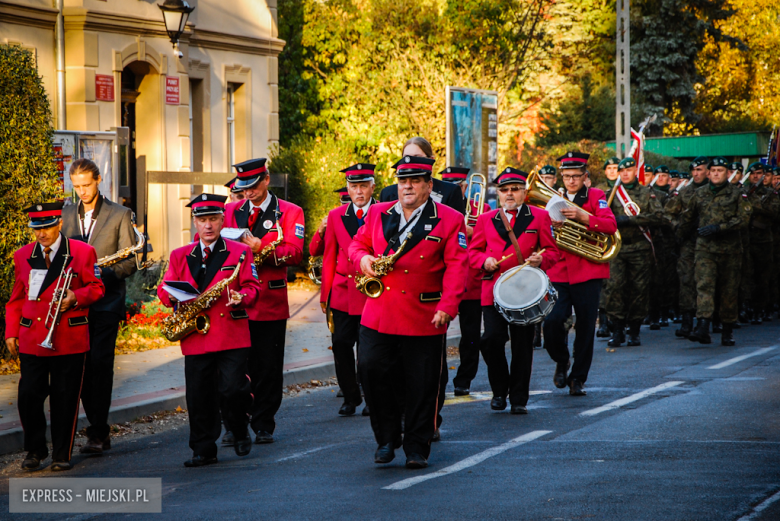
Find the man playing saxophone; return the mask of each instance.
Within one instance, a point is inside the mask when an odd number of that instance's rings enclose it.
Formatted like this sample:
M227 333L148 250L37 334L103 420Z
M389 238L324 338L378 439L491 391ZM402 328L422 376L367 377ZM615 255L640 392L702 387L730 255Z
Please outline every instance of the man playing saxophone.
M215 286L237 272L237 276L209 307L204 306L200 322L208 324L205 332L193 332L181 339L181 347L185 360L186 396L190 427L189 445L193 452L192 458L183 463L187 467L199 467L217 462L217 441L221 433L220 404L228 428L235 438L234 448L238 456L248 455L252 447L248 431L248 412L252 402L250 383L247 377L247 363L250 340L249 322L247 310L258 301L261 289L251 262L252 252L248 246L220 237L224 222L225 195L199 194L186 206L191 207L194 223L200 239L196 242L179 248L171 252L168 270L158 288L158 295L164 306L175 307L179 302L165 289L175 281L188 283L198 291L200 300Z
M447 325L456 314L463 294L466 274L466 232L463 214L431 199L433 158L406 156L395 165L398 182L398 201L372 204L365 225L359 228L349 248L349 258L355 269L370 277L375 277L379 258L389 271L381 280L384 289L372 293L374 298L367 299L363 312L359 337L359 372L378 448L374 460L380 465L394 460L394 450L403 444L408 468L427 468L431 442L436 428L441 375L443 368L443 349ZM404 411L400 410L396 392L398 367L403 371ZM405 431L401 439L401 415L405 413Z
M120 322L125 318L125 280L136 271L136 256L131 254L126 258L110 266L100 267L102 280L105 286L105 296L90 307L89 335L90 349L86 355L84 378L81 394L81 401L90 424L87 428L88 443L81 447L80 453L101 454L110 447L108 416L112 395L115 345ZM137 244L132 222L132 210L112 202L99 192L101 177L98 167L92 160L82 158L75 161L69 171L70 180L79 199L79 204L64 206L62 217L62 232L66 237L84 242L94 247L99 259L133 247Z
M62 202L36 204L25 210L30 218L28 226L33 229L36 241L17 250L14 255L15 281L11 296L6 306L6 346L12 356L19 354L21 372L18 400L19 415L24 431L24 448L27 454L22 464L23 470L36 470L47 457L45 401L49 396L52 448L52 471L69 471L86 353L89 349L89 307L105 294L93 246L65 237L61 232ZM68 272L73 276L69 285L64 283Z

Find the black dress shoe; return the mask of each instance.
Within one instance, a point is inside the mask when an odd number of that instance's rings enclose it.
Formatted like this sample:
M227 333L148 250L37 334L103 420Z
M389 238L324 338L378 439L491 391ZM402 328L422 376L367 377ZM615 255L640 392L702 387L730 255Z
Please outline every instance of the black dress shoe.
M375 464L384 464L389 463L394 460L395 455L394 450L395 448L393 443L389 443L384 445L380 445L375 453Z
M574 378L569 384L570 389L568 393L572 396L585 396L587 393L583 389L583 384Z
M339 389L336 396L338 398L343 398L344 396L343 391L340 387Z
M511 414L528 414L528 411L526 406L516 405L512 405L511 408Z
M370 412L369 407L367 404L362 411L361 415L365 417L366 417L370 416Z
M222 438L221 442L222 446L234 446L235 441L235 437L231 431L226 431Z
M70 461L53 461L51 465L50 470L54 472L67 471L72 469L72 465L71 465Z
M273 443L274 439L272 434L266 431L257 431L256 435L255 444L266 444Z
M556 388L566 388L566 381L568 369L569 369L571 364L570 360L567 360L566 364L558 364L557 363L553 381Z
M29 470L27 471L35 470L39 468L42 461L45 460L48 454L39 455L31 452L27 454L21 466L22 470Z
M199 456L193 456L191 459L184 462L184 466L189 468L196 467L200 467L212 464L216 464L218 461L216 456L212 457L206 457L198 455Z
M455 387L454 391L454 395L457 396L466 396L470 394L470 390L469 388L461 387Z
M492 410L505 410L507 406L507 402L505 397L495 396L491 401L490 405Z
M431 440L433 442L439 442L441 439L440 429L439 431L438 427L435 431L433 436Z
M80 448L79 453L85 454L102 455L103 451L103 440L94 437L90 437L85 445Z
M421 455L416 453L413 453L407 456L406 464L406 468L411 469L422 469L428 467L428 462L426 458Z
M348 403L344 403L341 407L338 412L339 415L344 416L350 416L354 415L356 411L356 407L354 404Z
M245 456L249 454L251 450L252 441L247 428L246 434L244 438L239 440L235 440L234 445L234 449L237 456Z

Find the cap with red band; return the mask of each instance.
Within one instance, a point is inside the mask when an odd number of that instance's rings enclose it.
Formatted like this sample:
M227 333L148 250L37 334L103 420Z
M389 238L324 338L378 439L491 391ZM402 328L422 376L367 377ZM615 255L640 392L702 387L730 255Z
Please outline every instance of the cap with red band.
M431 175L435 160L425 157L405 156L395 164L393 166L396 170L395 177L400 178L418 176Z
M34 228L47 228L56 224L60 221L64 202L58 201L57 202L41 203L37 203L24 210L29 216L30 220L27 227Z
M525 185L529 174L521 170L510 167L506 167L502 173L496 178L495 182L497 186L502 186L508 184L517 183Z
M267 173L266 162L266 158L261 158L257 159L252 159L232 166L236 169L237 175L235 184L233 188L241 190L252 187L265 177Z
M223 185L224 187L229 188L232 193L239 193L243 191L242 189L234 187L237 180L237 177L235 177L232 179L227 183Z
M344 173L348 182L360 182L373 180L375 173L375 165L366 163L359 163L341 170L340 172Z
M216 214L224 214L225 202L228 196L204 193L195 196L186 206L192 209L192 215L195 217Z
M585 153L577 152L568 152L556 160L562 163L561 164L560 169L578 169L586 167L590 155Z
M467 180L470 169L462 167L448 167L439 173L442 177L442 180L458 184Z

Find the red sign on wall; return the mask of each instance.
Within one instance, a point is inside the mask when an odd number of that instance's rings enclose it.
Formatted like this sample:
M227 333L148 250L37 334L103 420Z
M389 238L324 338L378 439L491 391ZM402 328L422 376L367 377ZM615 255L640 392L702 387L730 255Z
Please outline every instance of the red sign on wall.
M180 105L180 94L179 77L172 77L168 76L166 79L166 104L176 105Z
M95 79L95 88L96 100L101 101L108 101L112 102L115 101L115 96L114 77L111 75L104 75L96 74Z

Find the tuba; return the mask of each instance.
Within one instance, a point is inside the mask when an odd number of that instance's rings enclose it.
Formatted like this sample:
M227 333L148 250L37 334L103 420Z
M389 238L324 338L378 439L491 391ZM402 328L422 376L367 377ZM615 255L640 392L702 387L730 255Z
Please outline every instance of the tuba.
M478 217L482 214L485 200L487 183L485 176L479 173L474 173L469 177L468 186L466 192L467 195L465 221L466 226L475 226ZM480 189L475 195L472 191L474 186L479 186Z
M565 251L585 258L596 263L607 263L615 258L621 247L621 237L619 231L612 235L590 231L583 224L567 219L562 228L552 230L558 246ZM535 170L530 176L527 182L528 188L526 202L530 205L544 209L550 199L557 193L539 178L538 174ZM564 197L565 202L574 207L574 204Z

